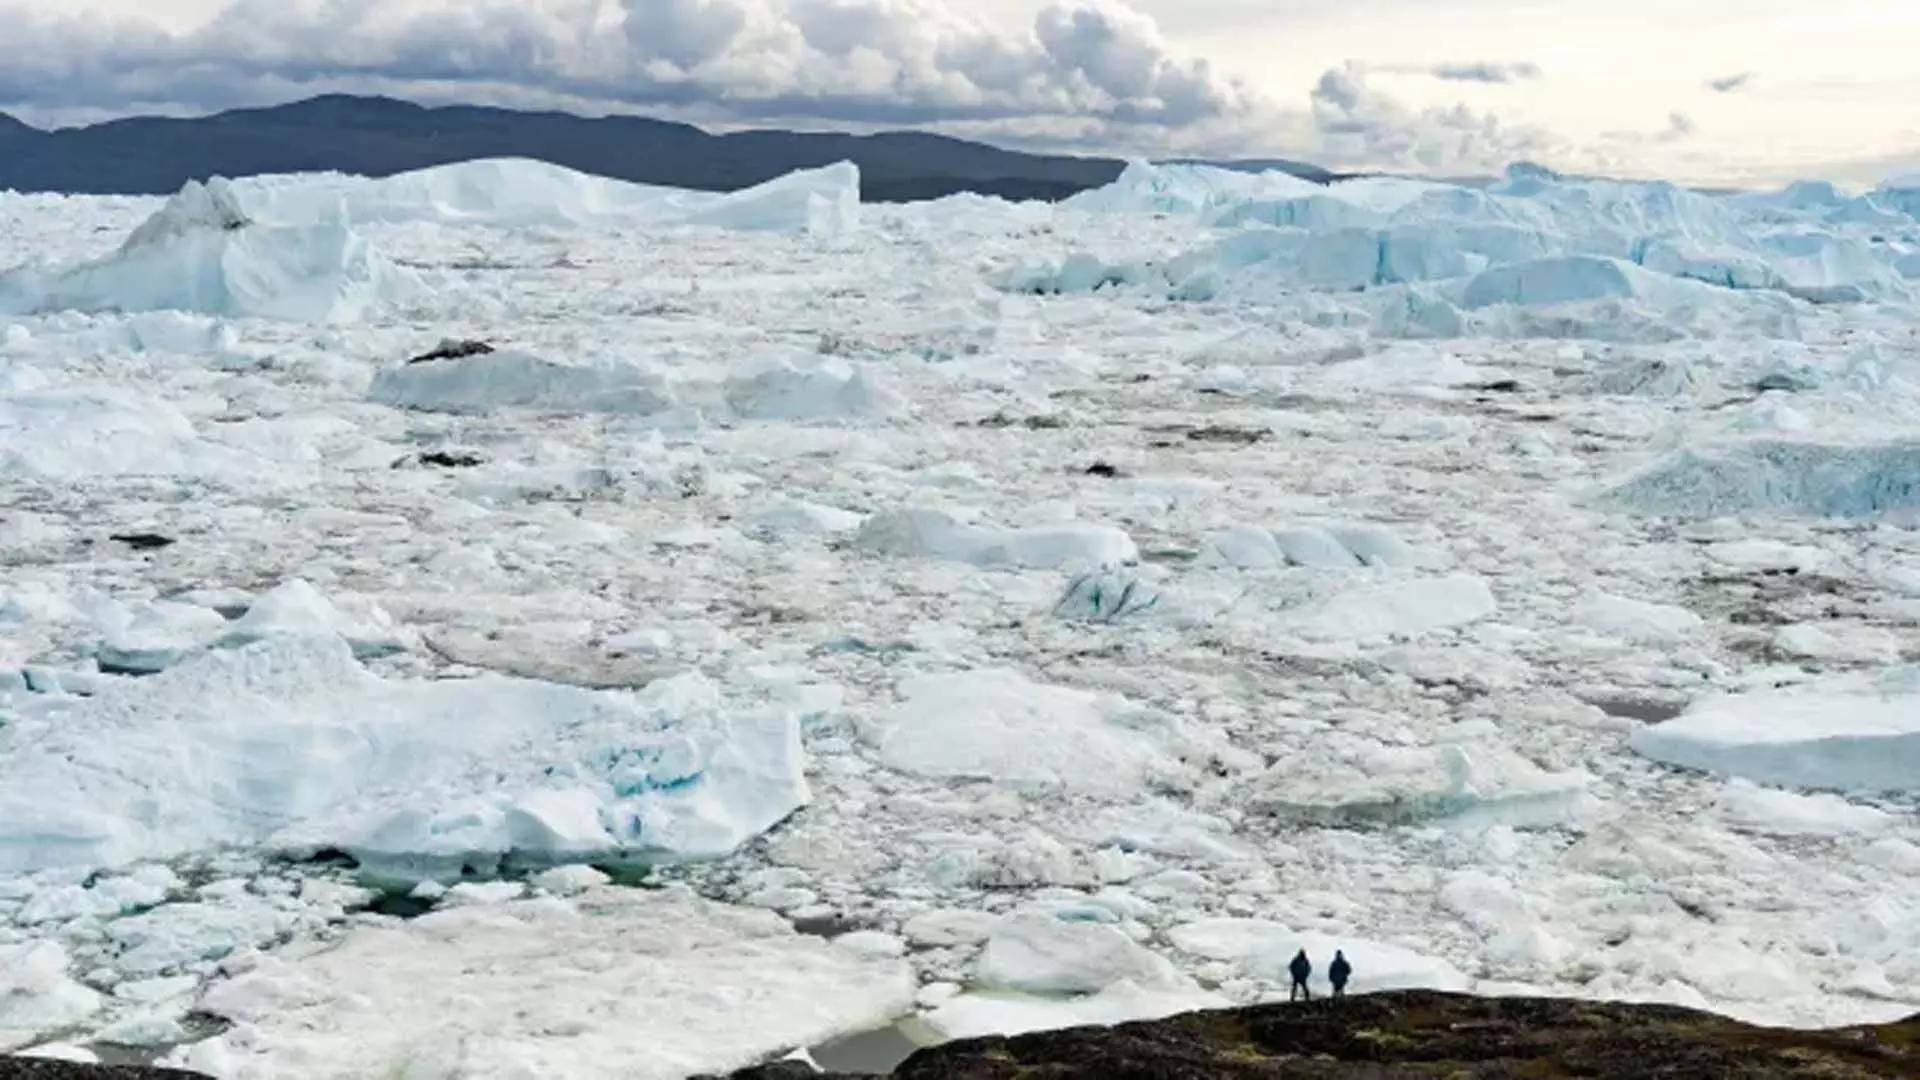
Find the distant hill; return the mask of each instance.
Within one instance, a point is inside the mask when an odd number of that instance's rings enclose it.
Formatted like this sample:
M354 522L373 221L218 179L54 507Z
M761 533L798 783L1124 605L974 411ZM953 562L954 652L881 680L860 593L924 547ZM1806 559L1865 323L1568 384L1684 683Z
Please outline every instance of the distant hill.
M713 134L690 125L630 116L598 118L473 106L427 107L388 98L329 95L271 108L233 110L197 118L132 117L76 128L42 132L0 112L0 190L86 194L170 194L192 178L331 170L376 177L476 158L526 156L594 174L643 183L716 191L744 188L792 171L850 159L860 167L863 199L874 202L914 201L966 191L1015 199L1057 199L1112 181L1125 166L1119 159L1028 154L926 132L897 132L863 135L766 130ZM1279 163L1313 180L1329 175L1310 166Z

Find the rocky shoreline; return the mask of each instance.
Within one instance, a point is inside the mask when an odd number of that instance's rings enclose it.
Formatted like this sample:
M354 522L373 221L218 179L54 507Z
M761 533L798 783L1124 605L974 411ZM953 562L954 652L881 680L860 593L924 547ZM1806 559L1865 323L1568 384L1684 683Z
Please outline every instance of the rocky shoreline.
M1606 1080L1715 1080L1719 1078L1855 1080L1920 1077L1920 1014L1895 1024L1817 1031L1763 1028L1684 1008L1562 999L1498 998L1411 990L1293 1006L1281 1004L1191 1014L1109 1028L1086 1028L956 1042L920 1051L893 1072L895 1080L1336 1080L1537 1080L1589 1076ZM849 1080L849 1074L821 1074L785 1061L737 1072L729 1080Z
M1892 1024L1814 1031L1756 1027L1707 1013L1669 1006L1535 998L1488 998L1429 991L1404 991L1298 1005L1278 1004L1190 1014L1105 1028L1083 1028L999 1038L963 1040L917 1052L892 1073L896 1080L1306 1080L1512 1080L1571 1077L1623 1080L1743 1078L1747 1080L1878 1080L1920 1077L1920 1014ZM162 1069L87 1065L0 1056L0 1080L194 1080L197 1074ZM728 1080L850 1080L854 1074L816 1072L800 1062L784 1061L737 1071Z

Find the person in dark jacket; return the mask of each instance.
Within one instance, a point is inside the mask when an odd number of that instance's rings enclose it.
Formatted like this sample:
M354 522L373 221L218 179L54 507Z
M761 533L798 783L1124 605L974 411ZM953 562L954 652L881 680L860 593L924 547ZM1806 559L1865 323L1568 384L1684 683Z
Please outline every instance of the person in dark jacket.
M1328 972L1332 990L1332 996L1336 999L1344 998L1346 986L1353 969L1341 950L1337 950Z
M1294 1001L1303 996L1306 1000L1311 1001L1311 993L1307 981L1312 972L1312 965L1304 948L1298 952L1289 965L1289 970L1292 980L1289 1000Z

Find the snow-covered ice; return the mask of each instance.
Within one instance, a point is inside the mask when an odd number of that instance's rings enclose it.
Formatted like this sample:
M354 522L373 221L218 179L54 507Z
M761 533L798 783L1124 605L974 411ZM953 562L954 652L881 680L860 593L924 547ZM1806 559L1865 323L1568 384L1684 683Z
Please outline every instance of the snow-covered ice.
M68 955L59 944L49 941L28 941L15 944L0 944L0 1051L23 1045L42 1033L71 1027L91 1017L102 1009L101 995L70 977Z
M375 179L339 174L302 174L250 177L230 184L233 201L246 214L298 221L322 218L339 207L353 221L508 227L582 227L628 224L651 226L698 225L749 231L806 231L829 234L858 226L858 168L847 162L795 173L731 193L719 194L638 184L588 175L538 160L503 158L458 162Z
M937 777L986 780L1005 785L1050 786L1118 794L1144 790L1156 775L1175 768L1169 741L1153 732L1154 721L1126 702L1075 689L1035 684L1015 671L982 669L965 672L918 676L901 685L902 704L876 726L872 739L881 760L904 772Z
M727 1072L787 1049L886 1024L910 1009L914 993L910 969L899 960L869 957L797 934L778 916L712 904L683 893L602 889L567 900L530 900L437 912L402 925L359 927L328 947L239 957L207 992L200 1007L237 1024L228 1034L177 1051L174 1062L232 1080L390 1076L680 1078L696 1072Z
M24 267L0 276L0 312L98 312L179 311L300 321L339 321L361 318L378 309L400 306L420 298L430 287L418 274L392 263L355 230L341 207L330 215L293 223L259 219L248 211L225 181L217 178L206 184L191 182L132 233L114 253L64 268Z
M1148 163L1059 206L972 198L861 207L852 168L836 165L724 195L642 188L525 161L484 161L388 177L280 176L205 183L168 198L1 197L0 379L0 1040L58 1056L129 1040L220 1076L378 1075L409 1057L423 1074L483 1061L503 1075L684 1074L890 1024L908 1010L936 1037L1134 1018L1285 996L1287 957L1347 951L1359 989L1419 985L1672 1001L1798 1026L1876 1019L1920 1010L1920 826L1913 662L1919 655L1920 198L1910 186L1730 193L1560 177L1531 166L1476 184L1375 177L1334 183ZM467 1044L378 1020L419 1007L456 1017ZM409 364L443 341L487 346Z
M1781 689L1703 699L1678 718L1637 731L1631 743L1636 750L1658 760L1768 784L1841 791L1920 792L1920 668L1895 667L1871 677L1848 675Z
M517 860L532 864L595 857L663 859L723 856L806 802L796 713L776 708L730 710L721 687L693 672L628 696L491 675L468 680L417 681L382 678L358 665L345 639L323 632L270 636L237 648L201 654L148 680L116 684L80 701L50 695L24 704L0 734L0 819L14 824L0 838L0 871L31 872L58 867L103 868L226 845L264 844L297 850L339 849L392 876L419 879Z

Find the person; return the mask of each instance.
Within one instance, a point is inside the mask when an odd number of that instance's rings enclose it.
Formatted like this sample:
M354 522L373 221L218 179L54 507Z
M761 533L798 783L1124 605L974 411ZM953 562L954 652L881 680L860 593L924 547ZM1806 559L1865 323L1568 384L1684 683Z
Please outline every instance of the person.
M1312 964L1303 947L1290 962L1289 969L1292 979L1289 1000L1294 1001L1302 997L1311 1002L1311 993L1307 981L1312 971Z
M1352 967L1341 950L1337 950L1329 969L1329 977L1332 988L1332 996L1336 999L1345 998L1345 988L1352 972Z

